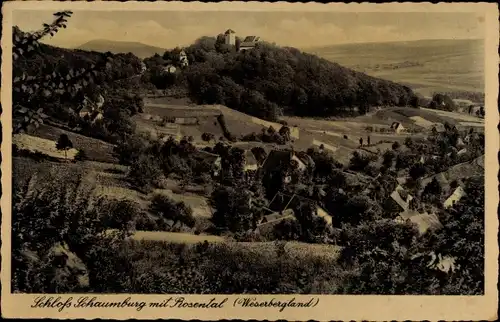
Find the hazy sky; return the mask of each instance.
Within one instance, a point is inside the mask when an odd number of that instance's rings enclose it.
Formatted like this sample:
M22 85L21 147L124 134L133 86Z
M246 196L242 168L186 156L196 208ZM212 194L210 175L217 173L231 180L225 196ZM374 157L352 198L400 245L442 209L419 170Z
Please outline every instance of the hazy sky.
M56 36L44 42L64 47L75 47L94 39L108 39L122 41L134 41L165 48L188 45L201 36L214 36L230 28L237 32L237 36L257 35L269 42L275 42L279 45L302 48L342 43L391 41L429 39L459 39L484 38L484 17L473 13L388 13L280 12L229 12L213 11L209 12L139 11L83 11L75 11L66 29L62 29ZM43 23L52 21L52 12L47 11L17 10L13 12L14 24L19 26L24 32L40 29Z

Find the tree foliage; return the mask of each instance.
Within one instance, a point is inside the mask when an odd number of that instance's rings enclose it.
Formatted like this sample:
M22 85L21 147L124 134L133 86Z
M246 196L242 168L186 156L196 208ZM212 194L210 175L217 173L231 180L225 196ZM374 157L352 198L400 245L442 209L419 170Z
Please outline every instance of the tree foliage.
M191 96L197 103L214 104L223 104L229 107L249 114L268 119L277 119L283 112L303 116L321 116L340 115L357 111L364 114L370 106L391 105L406 106L414 95L410 88L388 81L382 80L344 68L339 65L289 47L279 47L264 43L260 44L250 51L238 52L222 44L215 37L203 37L185 49L190 63L179 80L179 84L188 88ZM171 55L167 51L165 55Z

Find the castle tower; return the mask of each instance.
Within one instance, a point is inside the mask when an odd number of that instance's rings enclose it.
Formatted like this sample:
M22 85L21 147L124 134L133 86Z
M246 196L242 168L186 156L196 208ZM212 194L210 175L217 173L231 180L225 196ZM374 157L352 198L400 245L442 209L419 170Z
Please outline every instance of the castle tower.
M189 64L186 52L184 50L181 50L180 54L179 52L179 61L182 68L187 67Z
M231 45L235 46L236 44L236 34L233 30L229 29L225 32L224 37L225 35L225 44Z

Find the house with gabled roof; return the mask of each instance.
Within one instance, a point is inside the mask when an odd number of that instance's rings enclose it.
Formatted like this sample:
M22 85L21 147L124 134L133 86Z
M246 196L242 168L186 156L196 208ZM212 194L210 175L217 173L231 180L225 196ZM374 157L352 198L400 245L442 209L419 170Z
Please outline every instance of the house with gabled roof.
M315 166L314 162L310 156L303 152L298 152L291 150L284 149L284 150L271 150L262 165L262 169L265 174L272 169L276 169L284 167L288 168L298 169L299 171L303 171L307 169L307 167L313 167Z
M179 54L179 63L182 68L184 68L188 66L189 64L188 58L186 52L182 49Z
M420 213L414 210L407 210L400 213L394 220L395 222L400 223L410 222L415 223L421 235L425 234L427 231L432 230L436 231L444 227L439 220L436 214L426 212Z
M453 192L445 201L442 206L446 209L451 207L463 197L466 195L465 190L460 186L453 191Z
M244 170L247 171L254 171L258 170L258 162L254 154L253 154L251 150L245 150L244 157Z
M392 130L396 133L400 133L400 132L405 130L405 129L401 123L397 122L393 122L391 125L391 130Z
M322 218L326 221L327 225L331 226L333 222L333 217L315 201L311 199L295 194L292 195L286 194L282 192L278 192L273 198L267 208L271 211L277 213L283 213L286 211L296 209L300 206L301 203L308 203L316 205L316 215Z
M405 191L405 189L400 185L398 185L392 193L391 192L390 199L393 204L397 205L398 208L399 206L399 211L407 211L409 208L409 204L413 197Z
M193 154L193 158L199 161L204 161L212 165L213 167L213 173L211 173L215 176L219 175L220 171L222 167L222 163L221 157L217 154L211 153L201 149L197 149Z
M248 50L255 48L256 44L260 41L260 37L258 36L248 36L240 43L239 50L239 51L243 51Z
M265 234L270 232L273 230L274 226L285 220L289 220L294 221L296 220L293 210L289 209L282 213L272 212L267 209L266 213L258 223L257 221L255 232L261 234Z

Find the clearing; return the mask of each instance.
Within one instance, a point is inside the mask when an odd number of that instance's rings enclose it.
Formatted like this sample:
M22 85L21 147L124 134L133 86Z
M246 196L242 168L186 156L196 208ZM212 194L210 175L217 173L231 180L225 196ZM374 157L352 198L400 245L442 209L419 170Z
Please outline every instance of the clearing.
M45 139L38 137L25 134L14 134L12 140L13 144L15 144L19 150L28 150L32 152L37 152L42 153L54 158L62 159L73 160L78 152L78 150L74 148L68 149L66 152L62 150L58 150L56 147L56 142L51 140Z
M36 129L29 134L37 137L50 140L57 141L61 134L66 134L73 144L75 149L84 151L88 159L90 160L109 163L118 163L118 161L113 154L113 145L104 141L79 134L57 127L45 124L42 124Z

